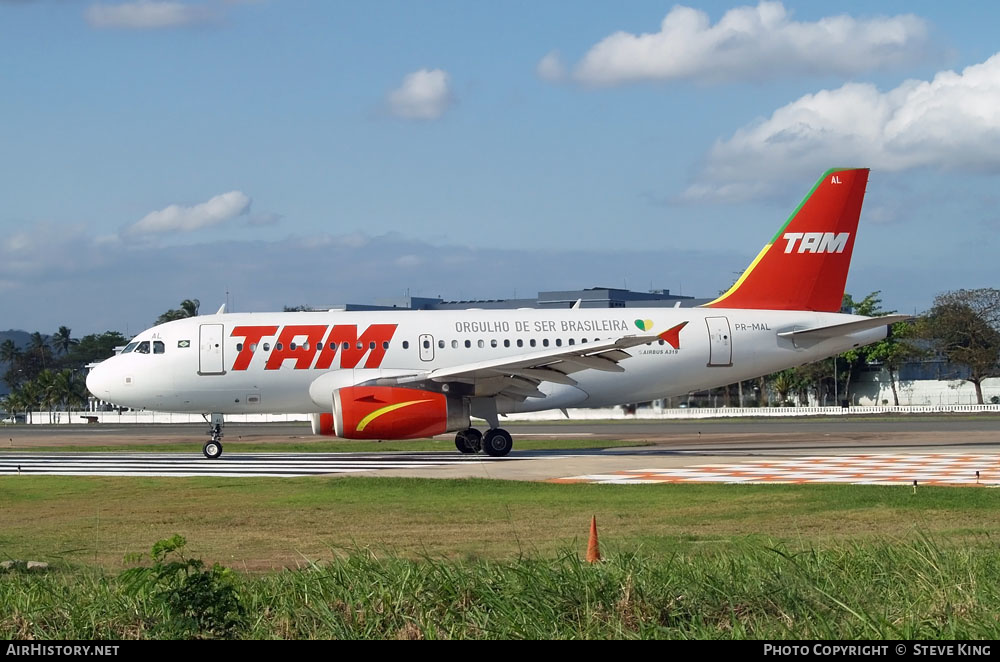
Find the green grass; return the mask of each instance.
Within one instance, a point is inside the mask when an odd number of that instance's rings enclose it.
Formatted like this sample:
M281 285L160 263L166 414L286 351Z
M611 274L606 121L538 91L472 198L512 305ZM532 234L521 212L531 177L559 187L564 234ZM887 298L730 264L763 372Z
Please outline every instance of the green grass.
M368 441L334 440L262 442L233 440L227 437L223 439L225 453L283 452L288 453L307 452L342 453L357 452L392 452L444 451L456 452L454 440L425 439L408 441ZM133 444L61 446L15 447L0 446L0 452L151 452L160 453L201 452L203 441L168 441L144 444ZM515 441L516 450L572 450L646 446L655 443L650 441L636 441L581 439L526 439L520 438Z
M992 639L1000 636L996 607L1000 594L1000 491L982 488L902 487L835 485L567 485L510 481L373 478L120 478L0 476L0 558L50 561L53 569L39 574L16 569L0 575L0 638L79 639L227 637L248 638L589 638ZM207 563L203 568L172 556L151 567L148 556L137 571L138 557L175 532L189 539L184 554ZM593 566L582 562L591 515L596 515L605 562Z
M583 638L742 639L996 639L1000 634L995 605L1000 597L1000 559L991 544L940 547L933 538L917 537L907 541L879 540L794 552L779 542L745 542L714 555L676 553L665 557L621 552L596 565L585 564L575 552L499 561L425 559L411 560L358 550L347 557L262 576L178 565L110 574L97 572L32 574L22 571L0 574L0 638L114 639L217 637L250 638L362 638L397 639L508 638L553 639Z
M918 531L958 543L1000 532L1000 491L981 488L922 487L913 495L911 486L791 485L571 485L478 479L450 480L391 478L149 478L0 476L0 557L53 561L68 567L95 566L120 571L128 554L148 549L156 540L179 532L191 541L192 552L209 562L220 562L251 571L264 571L336 557L336 550L370 547L386 549L406 559L429 555L458 559L511 559L526 554L542 556L581 546L591 517L596 514L605 545L624 553L710 553L762 537L799 548L825 548L843 541L866 541L882 536L907 537Z

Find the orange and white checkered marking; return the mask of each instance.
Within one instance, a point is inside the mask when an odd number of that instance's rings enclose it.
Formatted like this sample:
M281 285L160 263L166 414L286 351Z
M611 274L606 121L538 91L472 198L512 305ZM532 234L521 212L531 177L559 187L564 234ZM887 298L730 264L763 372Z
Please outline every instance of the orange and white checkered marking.
M915 479L920 485L985 486L1000 486L1000 455L932 454L885 455L815 456L755 461L736 464L711 464L678 468L629 470L556 479L551 482L564 483L642 484L677 483L841 483L887 485L911 484Z

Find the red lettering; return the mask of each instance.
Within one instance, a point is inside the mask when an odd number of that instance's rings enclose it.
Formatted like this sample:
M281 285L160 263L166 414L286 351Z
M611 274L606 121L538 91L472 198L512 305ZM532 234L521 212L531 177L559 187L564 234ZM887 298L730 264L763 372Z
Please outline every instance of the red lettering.
M233 370L238 371L248 370L254 351L254 346L259 343L262 338L272 336L277 333L278 326L238 326L232 330L231 337L244 337L243 346L238 355L233 365Z
M376 368L380 366L397 326L396 324L375 324L367 327L359 338L357 325L333 325L315 364L316 350L328 327L324 325L292 325L283 327L265 364L265 370L279 370L285 361L291 359L295 361L294 369L300 370L312 368L326 370L330 369L337 354L340 353L340 368L354 369L367 354L364 368ZM249 367L255 350L263 338L275 336L278 332L278 326L236 326L230 336L244 338L243 345L233 365L233 371L246 371ZM291 345L298 338L306 338L293 349Z
M322 339L328 326L322 325L290 325L284 327L270 356L265 366L265 370L275 370L280 368L285 360L292 359L296 361L294 369L299 370L310 368L314 357L317 345ZM291 346L295 339L303 336L307 338L306 343L297 345L293 350Z
M393 324L373 324L368 327L359 338L356 325L335 325L331 330L314 368L326 370L331 368L335 356L339 350L341 354L340 367L346 369L354 369L366 354L370 352L364 368L376 368L380 366L386 351L386 346L393 336L397 325Z

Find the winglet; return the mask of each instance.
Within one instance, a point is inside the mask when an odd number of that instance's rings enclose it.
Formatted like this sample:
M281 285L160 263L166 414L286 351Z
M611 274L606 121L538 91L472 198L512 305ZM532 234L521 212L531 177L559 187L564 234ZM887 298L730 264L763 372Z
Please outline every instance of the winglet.
M795 310L835 312L840 310L869 172L869 169L831 169L821 177L784 224L760 252L736 283L725 294L704 306L717 308Z
M680 342L679 341L679 332L688 324L688 320L675 326L670 329L659 334L658 337L669 344L675 349L679 349Z

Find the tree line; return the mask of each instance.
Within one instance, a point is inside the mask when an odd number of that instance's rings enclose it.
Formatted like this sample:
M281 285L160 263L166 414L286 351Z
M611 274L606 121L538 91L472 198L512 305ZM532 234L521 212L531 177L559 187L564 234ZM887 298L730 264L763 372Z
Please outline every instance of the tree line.
M937 296L931 308L911 321L893 324L886 338L874 344L850 350L835 357L793 368L722 388L716 394L727 406L740 399L738 393L749 391L755 394L755 404L762 406L806 404L810 395L818 401L852 400L852 388L868 366L879 366L887 372L895 406L899 405L897 385L899 371L903 364L912 361L941 360L961 369L950 376L951 379L968 381L974 385L978 404L985 404L982 385L987 378L1000 377L1000 290L989 288L950 291ZM859 315L874 317L890 315L897 311L883 309L879 290L857 301L849 294L845 295L843 308Z
M7 366L2 378L11 391L0 403L0 410L12 414L23 412L30 422L31 411L42 409L52 412L57 410L70 411L86 407L89 397L85 382L88 365L113 356L116 348L125 345L128 339L117 330L88 335L79 339L73 338L70 327L60 326L56 332L48 337L37 331L32 333L26 346L19 348L14 341L9 339L0 344L0 364ZM198 315L200 303L197 299L188 299L181 302L179 308L168 310L158 317L155 324Z

